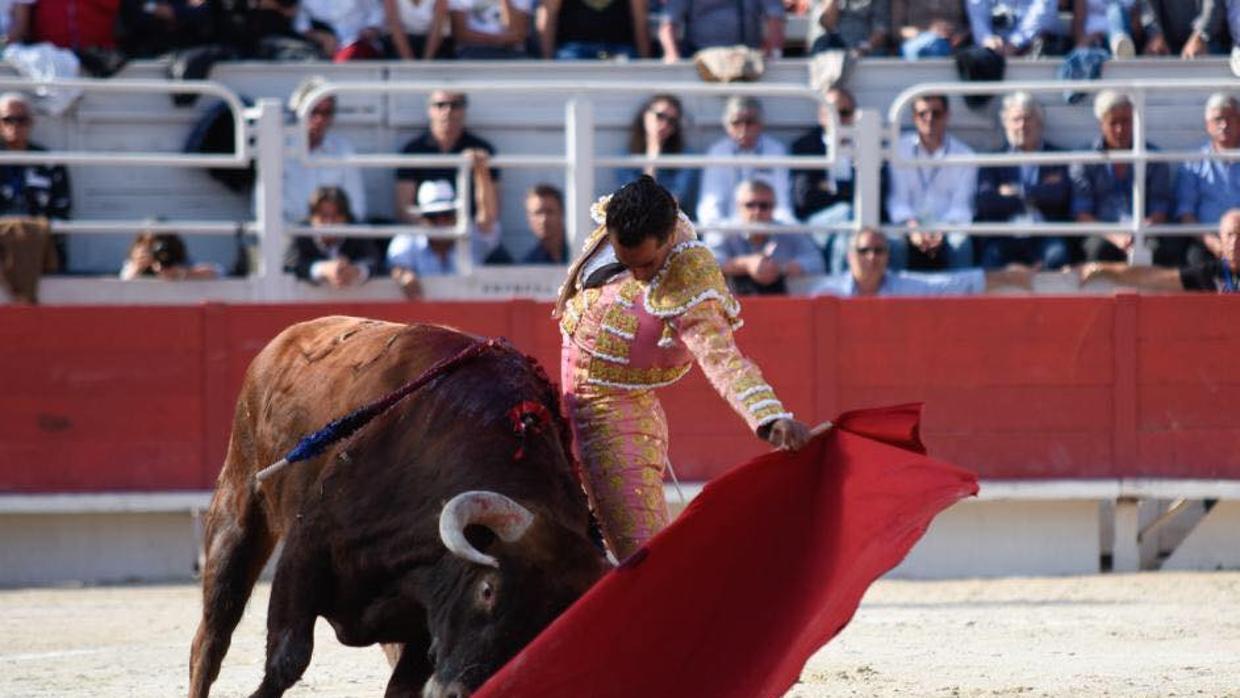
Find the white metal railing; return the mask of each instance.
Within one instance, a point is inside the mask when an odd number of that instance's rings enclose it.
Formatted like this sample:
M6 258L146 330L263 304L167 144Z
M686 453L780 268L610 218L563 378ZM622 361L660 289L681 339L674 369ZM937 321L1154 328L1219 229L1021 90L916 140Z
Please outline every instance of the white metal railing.
M803 98L822 104L819 93L806 86L781 84L704 84L623 82L595 85L561 81L480 82L371 82L323 83L299 104L293 146L287 151L283 103L269 98L246 110L231 90L212 82L170 82L154 80L60 80L45 82L0 78L0 89L63 87L110 93L200 93L223 99L237 124L234 153L219 155L181 153L52 151L35 153L0 152L0 163L212 167L244 167L257 162L256 219L239 221L74 220L53 222L54 231L77 234L131 232L138 228L206 235L256 234L262 262L256 276L256 298L277 299L287 286L281 272L283 251L288 236L326 233L379 238L407 232L461 240L468 235L469 162L467 156L365 153L343 158L322 157L309 150L307 114L317 100L343 93L425 94L442 88L464 93L534 93L565 98L565 148L562 154L497 154L489 164L503 168L564 168L567 176L566 219L571 245L592 228L588 212L593 199L595 169L650 165L675 168L757 165L802 169L830 167L842 154L851 154L856 171L853 221L838 226L712 223L716 230L752 230L771 233L852 231L879 223L879 174L883 161L895 166L1000 165L1034 162L1073 163L1132 162L1134 170L1134 211L1144 209L1144 172L1147 162L1195 161L1207 156L1199 150L1150 152L1146 147L1145 93L1152 90L1223 90L1235 87L1234 80L1194 80L1168 84L1151 80L1067 82L926 83L902 92L884 117L873 110L860 110L852 127L841 126L833 109L828 110L831 125L826 156L732 156L677 155L654 158L640 155L600 155L595 152L593 98L601 95L669 92L680 95ZM932 162L904 160L896 151L903 112L917 96L928 94L988 94L1021 90L1033 92L1096 91L1109 88L1129 91L1134 97L1134 149L1122 152L1066 151L1043 154L999 154L951 155ZM316 228L286 225L281 214L283 165L287 157L298 157L309 167L456 167L458 224L454 229L404 225L388 226L351 225ZM1109 232L1127 225L1135 235L1196 234L1212 231L1212 226L1146 225L1142 214L1129 223L1078 224L1074 223L975 223L951 228L978 234L1064 235ZM458 245L464 271L469 269L469 245ZM1240 159L1240 149L1210 156L1229 161Z
M317 156L310 150L308 116L314 105L324 98L346 93L380 94L427 94L441 89L467 94L484 93L509 93L565 96L566 100L565 127L566 145L563 155L495 155L488 163L498 168L535 168L564 167L566 174L566 232L570 249L575 247L593 227L588 216L594 193L594 173L598 168L655 165L672 168L757 165L796 168L819 168L832 166L839 152L841 131L835 109L829 105L827 156L795 156L777 157L754 155L711 157L702 155L642 156L599 156L594 152L592 135L595 125L590 96L616 94L650 95L663 91L681 95L780 97L805 99L825 105L819 92L806 85L768 84L702 84L618 82L593 85L567 81L451 82L410 81L400 82L326 82L306 95L298 106L294 156L310 167L350 166L369 167L456 167L461 184L469 162L465 155L433 155L373 153L336 157ZM753 226L725 224L710 228L750 230L767 228L775 234L824 229L820 226ZM457 238L465 235L468 187L457 186ZM457 250L465 258L466 245Z
M1145 223L1147 164L1153 162L1193 162L1208 158L1225 161L1240 160L1240 148L1206 154L1199 150L1149 150L1147 142L1146 94L1151 91L1233 91L1237 86L1235 79L1202 79L1167 81L1137 79L1130 80L1047 81L970 83L923 83L904 90L892 101L887 114L888 147L883 155L892 167L995 166L1025 164L1096 164L1131 163L1133 167L1132 213L1128 221L1119 222L1010 224L996 223L945 224L953 230L969 234L1086 235L1122 231L1133 234L1134 243L1130 253L1133 262L1148 263L1150 254L1144 243L1146 235L1197 235L1216 231L1214 227L1201 225L1155 225ZM1107 89L1121 91L1131 97L1133 114L1132 150L1119 151L1075 150L1047 152L949 154L933 159L912 159L903 157L897 148L902 132L903 114L918 98L930 95L998 95L1020 91L1032 93L1096 93ZM887 230L899 230L897 226L889 226Z

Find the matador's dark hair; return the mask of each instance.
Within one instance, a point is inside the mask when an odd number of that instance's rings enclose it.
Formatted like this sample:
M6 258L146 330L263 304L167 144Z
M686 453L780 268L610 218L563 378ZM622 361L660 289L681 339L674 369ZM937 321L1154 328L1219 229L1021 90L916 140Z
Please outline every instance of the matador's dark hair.
M654 238L661 244L667 241L674 229L678 214L678 207L674 196L648 175L643 174L616 191L606 205L606 223L608 231L623 247L636 247L648 238Z

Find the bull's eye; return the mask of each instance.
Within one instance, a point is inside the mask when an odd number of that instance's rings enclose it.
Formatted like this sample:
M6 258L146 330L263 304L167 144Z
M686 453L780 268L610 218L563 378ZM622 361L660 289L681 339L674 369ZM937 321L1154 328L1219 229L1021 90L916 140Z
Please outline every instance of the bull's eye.
M476 598L478 607L483 610L489 611L494 608L496 601L496 590L495 585L490 579L484 579L479 584L476 591Z

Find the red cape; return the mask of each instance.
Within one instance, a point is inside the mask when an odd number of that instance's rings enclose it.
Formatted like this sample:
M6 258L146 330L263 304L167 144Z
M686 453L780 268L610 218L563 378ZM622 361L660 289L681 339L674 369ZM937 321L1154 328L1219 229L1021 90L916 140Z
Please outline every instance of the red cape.
M678 519L594 587L485 684L473 698L642 698L673 697L752 698L781 696L795 683L808 657L847 626L869 585L904 558L938 512L978 490L975 474L926 456L918 435L919 404L842 414L833 428L796 453L776 452L759 457L711 481Z

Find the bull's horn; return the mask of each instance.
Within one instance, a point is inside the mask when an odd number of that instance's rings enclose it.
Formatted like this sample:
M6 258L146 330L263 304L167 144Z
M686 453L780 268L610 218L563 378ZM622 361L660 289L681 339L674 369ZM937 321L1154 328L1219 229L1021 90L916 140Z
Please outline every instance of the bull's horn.
M486 526L505 542L514 542L520 538L534 521L534 514L513 500L499 493L488 491L468 491L457 495L444 505L439 522L439 530L442 541L448 550L459 557L483 565L498 567L498 561L492 556L480 552L466 539L464 532L467 525L476 524Z

